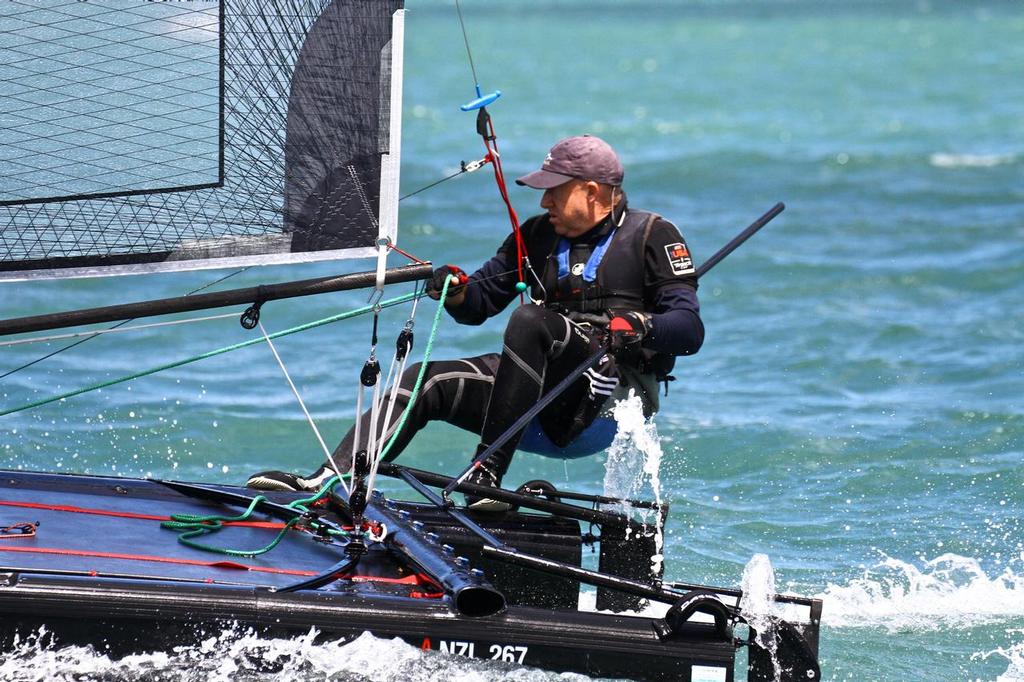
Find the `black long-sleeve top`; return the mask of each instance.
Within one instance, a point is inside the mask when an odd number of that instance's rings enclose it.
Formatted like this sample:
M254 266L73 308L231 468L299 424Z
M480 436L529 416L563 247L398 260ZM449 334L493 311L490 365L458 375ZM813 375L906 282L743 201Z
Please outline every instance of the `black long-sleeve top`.
M700 317L697 295L697 282L688 248L678 229L671 223L659 217L654 220L644 245L643 311L651 314L651 332L644 338L643 346L653 351L674 355L689 355L697 352L703 343L704 327ZM505 309L518 295L515 286L518 280L516 247L513 235L509 235L495 255L470 276L465 298L459 306L448 306L448 311L455 320L463 324L478 325ZM528 219L521 229L531 264L541 279L551 250L553 229L545 214ZM568 240L570 244L599 241L613 226L612 217L608 217L588 232L574 239Z

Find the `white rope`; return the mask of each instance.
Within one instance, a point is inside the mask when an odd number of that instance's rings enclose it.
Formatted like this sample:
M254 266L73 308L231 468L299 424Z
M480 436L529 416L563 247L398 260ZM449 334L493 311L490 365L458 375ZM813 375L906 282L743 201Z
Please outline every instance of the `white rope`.
M175 325L237 317L239 313L229 313L216 315L155 323L82 332L69 333L9 341L0 342L0 347L13 346L17 345L83 337L94 337L102 334L119 333Z
M381 400L380 395L381 383L378 376L378 381L374 384L373 395L371 404L370 427L368 435L367 452L367 456L371 461L371 473L372 471L372 461L377 448L377 430L380 414ZM370 486L368 478L367 489L368 494L374 489Z
M370 469L367 479L367 493L372 493L382 455L388 443L387 433L399 392L402 377L412 350L411 345L399 363L397 348L388 367L388 371L382 383L379 377L375 384L370 409L369 431L367 437L366 451ZM360 442L363 408L364 386L360 380L357 402L353 444L351 456L352 466L350 473L354 476L355 457ZM404 328L412 332L419 299L414 297L412 310ZM370 359L376 360L377 344L371 346ZM380 423L381 410L386 402L383 424Z
M368 449L371 467L367 485L369 491L374 490L375 481L382 455L388 441L386 432L391 421L398 395L402 378L412 350L410 346L399 364L397 373L395 367L397 359L397 348L392 358L384 384L385 388L383 400L387 402L384 419L384 430L379 441L374 442ZM419 300L414 298L412 310L404 328L412 331ZM376 436L375 414L372 435Z
M338 468L334 461L331 450L327 447L315 423L288 372L272 341L266 331L262 323L263 322L259 322L259 327L267 343L279 365L287 381L316 437L333 469L337 474ZM347 494L348 492L348 487L343 480L339 479Z
M386 434L387 427L390 423L401 379L409 353L407 353L399 365L399 371L395 373L395 369L397 358L397 349L389 366L384 395L382 402L387 401L384 418L384 427L385 433L381 434L380 440L374 443L368 450L371 456L371 468L368 480L368 489L372 491L383 450L387 441Z

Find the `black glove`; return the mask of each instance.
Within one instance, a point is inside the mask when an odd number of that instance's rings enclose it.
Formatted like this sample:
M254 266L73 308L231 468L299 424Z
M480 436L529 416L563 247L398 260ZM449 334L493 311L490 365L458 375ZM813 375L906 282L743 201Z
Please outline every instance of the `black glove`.
M633 311L629 311L617 314L610 320L607 327L610 350L615 353L638 344L651 330L650 316L644 313Z
M465 287L468 282L468 277L463 270L456 266L448 264L436 269L427 285L426 293L434 300L439 299L446 280L453 277L458 281L450 283L447 294L449 298L461 292Z

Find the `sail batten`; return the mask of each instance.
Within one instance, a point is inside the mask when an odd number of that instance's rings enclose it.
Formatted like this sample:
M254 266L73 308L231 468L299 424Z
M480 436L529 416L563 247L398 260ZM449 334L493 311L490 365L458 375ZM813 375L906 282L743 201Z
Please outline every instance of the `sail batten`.
M0 82L13 97L0 97L0 155L6 172L0 180L0 280L123 274L377 256L379 239L397 240L397 196L401 106L402 0L183 0L173 3L140 3L135 0L85 4L74 0L44 0L0 5Z

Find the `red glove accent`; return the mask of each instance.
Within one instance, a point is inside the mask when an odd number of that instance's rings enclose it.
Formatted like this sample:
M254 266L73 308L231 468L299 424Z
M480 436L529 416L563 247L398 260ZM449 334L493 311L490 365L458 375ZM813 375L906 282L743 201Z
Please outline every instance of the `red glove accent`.
M611 319L609 326L609 330L615 332L636 333L632 323L624 317L618 316Z
M445 267L449 269L449 274L454 277L457 281L449 285L449 290L463 286L468 285L469 278L467 274L457 266L453 265L446 265Z
M649 316L639 312L630 311L616 315L608 323L609 348L614 352L620 351L631 345L639 343L650 330L650 321Z
M457 266L448 264L441 267L435 270L430 281L427 286L427 293L431 298L438 299L446 281L449 280L448 291L449 297L460 293L467 284L469 279L465 272ZM456 281L450 282L451 278L455 278Z

